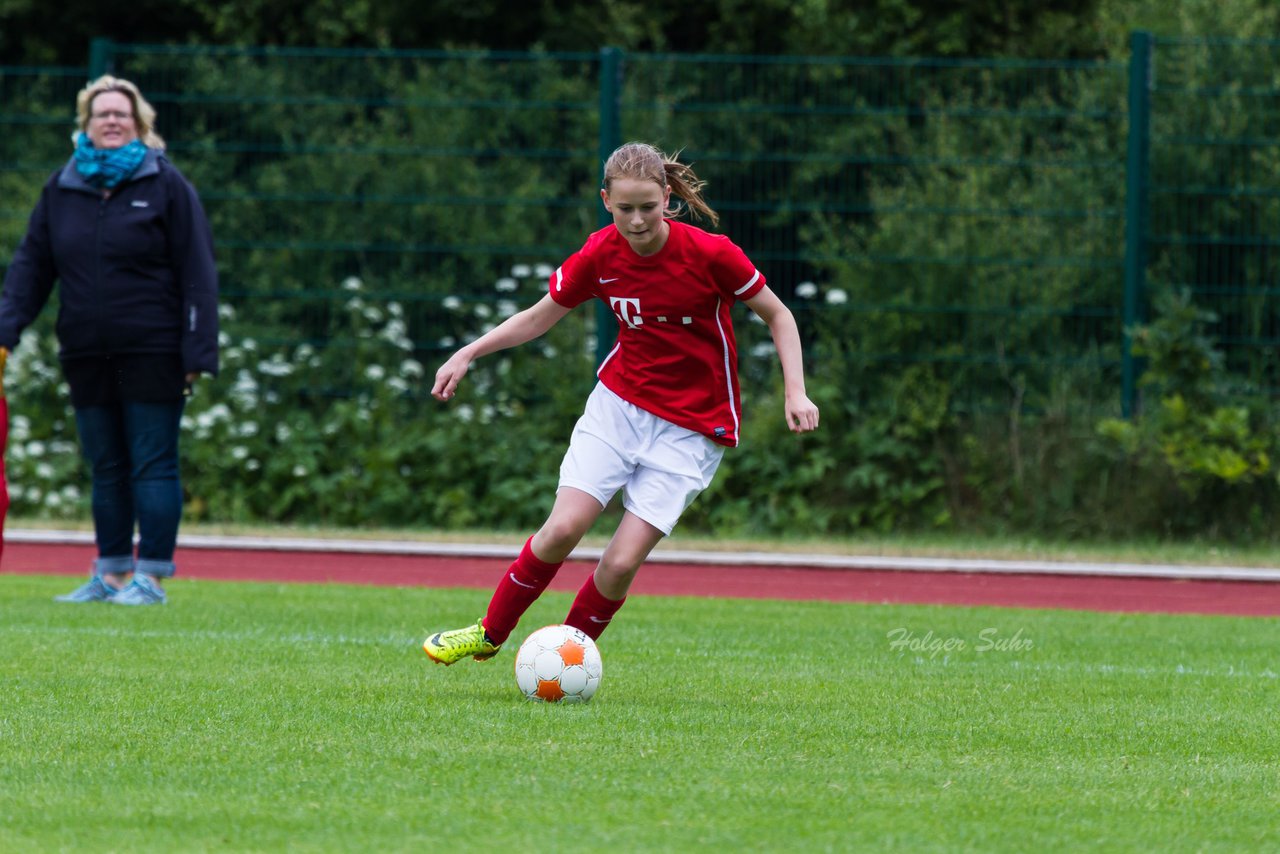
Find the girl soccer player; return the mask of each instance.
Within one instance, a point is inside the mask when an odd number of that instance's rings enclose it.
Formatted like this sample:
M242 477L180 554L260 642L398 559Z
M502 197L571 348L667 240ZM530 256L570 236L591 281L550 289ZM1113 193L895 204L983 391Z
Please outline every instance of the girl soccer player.
M536 339L588 298L602 299L620 322L617 343L605 359L561 465L559 486L551 513L501 578L482 619L472 626L430 634L423 646L431 660L448 665L469 656L481 661L493 657L618 490L624 491L624 514L597 567L579 590L564 622L597 639L623 604L637 570L697 495L710 485L725 448L738 445L740 408L736 347L729 309L741 299L769 326L782 368L787 424L797 434L818 428L819 411L806 395L800 341L795 319L740 248L727 238L675 220L670 196L674 192L690 210L715 224L719 218L702 197L703 184L690 168L649 145L631 142L617 149L606 162L601 197L614 222L596 233L552 275L548 295L455 352L438 370L431 394L447 402L476 358Z

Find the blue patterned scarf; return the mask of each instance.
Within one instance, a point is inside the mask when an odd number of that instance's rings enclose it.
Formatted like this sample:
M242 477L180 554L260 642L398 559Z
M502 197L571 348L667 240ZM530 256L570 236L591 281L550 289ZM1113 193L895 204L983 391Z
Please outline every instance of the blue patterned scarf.
M92 186L101 189L112 189L130 177L142 163L148 150L140 140L136 139L117 149L96 149L86 134L82 132L77 136L74 157L76 170L83 179Z

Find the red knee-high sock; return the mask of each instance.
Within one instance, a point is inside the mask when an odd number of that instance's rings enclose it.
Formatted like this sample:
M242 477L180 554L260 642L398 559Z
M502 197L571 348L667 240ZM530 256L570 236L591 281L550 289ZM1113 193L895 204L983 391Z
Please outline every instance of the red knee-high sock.
M612 600L604 597L597 587L592 573L586 580L580 589L565 620L567 625L580 629L594 640L598 639L608 625L611 619L626 601L626 597L620 600Z
M483 624L490 641L496 645L504 643L528 607L542 594L561 566L563 562L553 564L542 561L532 553L530 537L517 558L504 573L491 599Z

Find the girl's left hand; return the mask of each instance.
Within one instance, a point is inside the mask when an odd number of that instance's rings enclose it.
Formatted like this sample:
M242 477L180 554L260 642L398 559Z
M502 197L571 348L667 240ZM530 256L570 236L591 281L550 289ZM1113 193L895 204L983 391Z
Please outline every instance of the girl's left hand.
M797 433L809 432L817 429L819 425L819 409L805 394L787 395L785 404L787 421L790 430Z

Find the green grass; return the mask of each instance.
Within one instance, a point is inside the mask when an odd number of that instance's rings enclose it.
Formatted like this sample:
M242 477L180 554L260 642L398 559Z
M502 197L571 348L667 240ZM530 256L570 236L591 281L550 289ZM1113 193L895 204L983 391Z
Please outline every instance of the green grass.
M600 691L587 706L548 707L522 700L511 676L512 647L492 662L433 667L418 648L425 631L474 621L488 597L483 591L173 581L169 606L138 609L53 604L76 579L0 575L0 850L502 851L1141 850L1260 850L1280 847L1276 709L1280 702L1274 619L1113 615L1057 611L635 597L600 643L606 669ZM563 617L569 597L552 593L538 601L513 638ZM1016 642L1017 649L982 649L984 637ZM893 647L909 633L918 649Z

